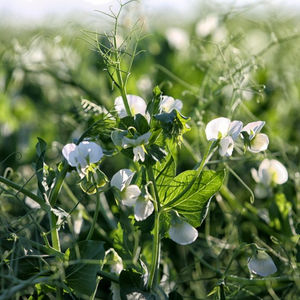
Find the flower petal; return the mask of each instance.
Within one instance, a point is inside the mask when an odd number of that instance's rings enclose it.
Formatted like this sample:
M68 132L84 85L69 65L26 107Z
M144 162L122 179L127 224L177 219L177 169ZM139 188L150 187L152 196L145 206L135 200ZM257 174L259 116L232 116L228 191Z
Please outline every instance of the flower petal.
M85 141L83 141L77 146L79 154L89 163L95 163L99 161L102 158L103 154L102 147L97 144L93 142Z
M130 110L133 115L140 114L141 114L147 118L149 117L149 116L146 111L147 105L144 99L138 96L134 95L127 95L127 99ZM115 99L115 109L117 112L120 118L124 118L128 115L125 108L122 97L120 96Z
M263 121L257 121L255 122L251 122L246 125L242 130L243 131L247 132L249 135L250 140L258 133L259 133L265 124L265 122Z
M162 96L160 104L160 112L164 112L169 113L175 109L180 112L182 108L183 105L181 100L176 99L176 101L173 97L167 96Z
M256 169L252 168L251 168L250 172L251 172L252 177L256 183L259 183L260 181L260 179L258 175L258 171Z
M122 196L122 204L128 206L133 206L135 205L137 200L141 193L141 192L138 186L136 185L130 185L123 191Z
M114 107L117 112L119 117L122 118L126 117L127 115L127 113L124 105L123 100L121 96L120 96L116 98L114 103Z
M269 139L267 135L259 133L260 134L256 134L254 138L250 141L250 147L248 147L249 151L255 153L256 153L267 150L269 143Z
M153 204L149 199L148 201L144 199L138 199L135 204L134 210L135 218L137 221L141 221L144 220L150 216L154 210L154 208Z
M234 142L231 136L228 136L220 140L219 154L222 156L231 156L233 151L234 146Z
M70 165L74 167L77 165L75 158L77 155L77 148L76 144L72 143L68 143L70 144L67 144L63 147L62 152L63 155Z
M255 186L254 193L256 197L261 199L267 197L269 193L269 189L266 185L262 184L258 184Z
M228 135L230 135L234 141L238 138L243 127L243 123L240 121L235 120L231 122L229 128Z
M258 173L260 180L260 182L266 185L270 185L272 181L273 182L277 184L281 184L285 183L288 179L288 173L284 165L279 162L280 161L274 160L264 159L261 163L259 167Z
M133 172L129 169L122 169L113 175L110 185L115 187L121 191L123 191L123 189L129 185L135 173Z
M136 139L137 144L135 145L142 145L142 144L144 145L148 143L150 136L151 138L151 133L150 131L140 136Z
M138 147L134 147L133 150L134 156L133 161L137 161L141 160L143 163L145 160L145 152L142 146L136 146Z
M258 275L263 276L268 276L276 272L277 268L272 259L266 252L259 250L258 251L257 255L254 256L249 259L248 263L248 267L251 272Z
M205 130L206 136L208 141L215 140L217 140L225 137L228 133L229 127L231 122L230 121L228 118L221 117L210 121L207 125Z
M177 220L171 227L169 230L169 235L172 240L181 245L185 245L189 244L193 242L197 239L198 235L198 231L192 226L188 223L184 221L180 220Z
M271 172L273 173L272 176L272 181L277 184L281 184L285 183L288 179L288 174L287 170L283 164L276 160L271 160Z
M137 145L137 141L136 139L132 139L125 137L123 137L122 142L122 148L126 149L127 148L132 147Z

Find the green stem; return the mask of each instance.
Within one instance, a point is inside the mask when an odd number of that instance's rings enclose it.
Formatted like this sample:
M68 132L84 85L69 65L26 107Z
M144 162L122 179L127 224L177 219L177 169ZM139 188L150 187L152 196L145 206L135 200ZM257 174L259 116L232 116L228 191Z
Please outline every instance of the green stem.
M174 203L175 203L186 194L187 190L188 192L192 186L195 182L198 177L200 176L203 169L208 160L209 155L211 152L215 144L215 141L210 141L206 152L203 157L199 166L197 169L197 172L195 176L191 182L187 185L185 189L172 200L166 204L163 208L165 209L166 208L172 207Z
M47 206L47 208L46 207L44 200L36 195L32 193L23 187L9 180L4 177L0 176L0 182L1 182L21 193L27 196L36 202L43 208L46 209L44 210L49 210Z
M61 250L60 246L60 242L58 232L57 225L56 227L57 218L55 214L51 211L50 213L49 211L50 229L51 236L52 242L52 246L55 250L60 252Z
M160 202L159 198L158 191L152 167L148 167L150 168L147 168L147 171L149 179L152 183L151 187L150 187L152 195L154 196L155 203L157 206L156 211L160 211Z
M157 273L159 266L160 246L159 227L159 223L160 213L156 211L155 210L154 236L152 254L152 258L151 267L148 284L148 289L151 290L153 286L154 279L157 277Z
M63 183L68 170L69 166L66 160L64 160L63 163L63 168L61 172L59 174L56 180L55 185L50 195L49 200L51 207L55 206L57 199Z
M117 276L113 274L106 272L102 270L100 270L96 273L102 277L107 279L113 282L118 283L119 283L119 280Z
M157 273L159 268L160 252L160 242L159 229L160 207L160 203L155 178L154 176L152 167L148 167L147 170L148 175L148 179L152 182L151 189L151 193L154 198L154 204L155 214L153 238L152 257L151 268L149 277L148 286L149 290L151 290L152 289L155 278L157 278Z
M285 282L299 280L299 278L290 276L272 277L262 278L256 279L252 279L240 277L232 275L228 275L225 280L237 282L241 284L254 285L264 285L269 282L269 283L272 282L274 283L279 282Z
M280 240L286 240L286 237L276 232L270 227L262 222L261 221L257 215L257 211L255 209L251 204L247 203L241 204L225 185L223 185L219 191L222 197L226 199L231 207L232 211L237 212L237 211L243 216L249 220L252 221L255 226L269 235L277 238Z
M94 232L95 225L97 221L98 216L100 208L100 195L98 190L96 190L96 206L92 222L89 232L86 238L86 240L90 240L91 239Z
M117 30L118 24L116 20L115 26L113 42L114 42L114 52L116 67L116 71L118 82L118 86L120 90L126 112L128 116L132 116L132 114L129 106L127 97L126 92L126 85L124 85L124 84L121 72L121 64L120 59L118 55L117 40L116 41Z

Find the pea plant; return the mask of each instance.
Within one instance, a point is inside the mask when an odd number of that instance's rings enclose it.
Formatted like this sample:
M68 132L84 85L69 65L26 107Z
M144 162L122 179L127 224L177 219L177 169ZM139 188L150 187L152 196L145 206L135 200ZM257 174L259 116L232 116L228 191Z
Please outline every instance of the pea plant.
M118 13L109 15L114 21L113 33L102 36L96 35L97 49L105 64L105 70L119 95L113 102L113 108L98 105L88 100L82 100L82 108L88 117L83 125L85 129L81 135L65 142L60 155L60 162L53 167L46 163L47 143L40 137L36 146L35 174L37 182L37 191L31 191L4 176L0 177L1 184L9 190L13 189L35 203L47 218L40 227L42 234L39 242L11 234L12 250L19 241L27 245L25 251L29 251L32 259L41 258L35 274L26 275L26 267L23 271L23 279L15 283L14 287L4 290L0 299L9 299L17 292L33 287L32 295L41 296L46 294L52 299L87 299L106 298L100 293L104 285L110 286L110 298L115 299L183 299L172 285L167 286L161 261L167 261L164 245L190 245L198 239L198 229L207 216L210 205L221 189L225 193L224 184L228 175L226 169L238 176L228 165L234 150L240 157L248 151L253 156L268 149L269 137L262 131L266 122L259 120L245 124L239 120L232 120L223 116L219 116L198 129L205 132L206 144L200 159L191 170L178 171L176 166L185 134L191 130L191 118L182 114L184 100L175 99L170 95L165 95L161 87L153 86L152 98L146 99L126 92L135 58L139 55L138 43L143 38L138 26L119 44L118 37L120 8ZM276 185L285 183L289 178L285 167L277 160L264 159L258 169L252 169L251 173L257 185L251 199L266 197ZM242 244L238 251L251 251L246 267L252 276L266 277L275 273L278 269L267 250L254 244ZM72 177L93 207L93 216L89 215L84 207L65 183L68 177ZM225 299L225 281L230 264L225 271L216 270L219 280L217 287L210 293L218 295L219 299ZM68 212L61 208L59 199L64 187L75 204ZM116 223L114 232L108 237L98 223L100 217ZM123 156L123 166L110 178L102 168L103 164L117 165ZM67 226L73 238L71 247L64 249L60 246ZM2 276L4 282L10 282L14 270L12 262L7 267L7 274ZM105 194L115 199L113 207L107 204ZM88 231L82 231L82 219L89 221ZM210 162L214 158L218 158L217 164L212 170Z

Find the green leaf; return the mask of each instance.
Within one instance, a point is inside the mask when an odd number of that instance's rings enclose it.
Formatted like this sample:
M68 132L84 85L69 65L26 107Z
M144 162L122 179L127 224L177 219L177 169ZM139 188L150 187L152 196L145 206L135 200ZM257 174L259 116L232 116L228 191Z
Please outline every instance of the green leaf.
M96 287L96 279L97 273L100 268L100 265L104 258L105 252L102 241L94 241L90 240L88 241L82 241L70 249L69 262L73 262L78 260L78 263L73 264L69 265L65 271L66 275L66 280L68 284L76 293L90 296L93 294ZM90 261L90 263L80 262L80 260L94 260L94 264Z
M163 199L165 199L166 194L170 184L173 181L176 174L176 167L175 162L173 156L170 155L166 157L166 158L162 163L158 162L154 165L153 170L156 183L161 204L162 202L163 204Z
M176 176L167 189L166 188L164 198L160 199L163 204L167 204L182 193L193 180L195 180L192 185L186 192L170 206L180 214L185 217L190 224L195 227L200 226L206 215L207 210L209 206L211 197L219 190L223 182L225 174L224 170L216 172L211 170L202 171L201 175L195 181L196 171L192 170L183 172L177 176Z
M148 122L143 115L139 114L137 114L136 116L135 114L134 121L135 127L137 130L141 135L147 133L150 129Z
M191 119L182 115L181 113L174 109L169 113L163 113L154 115L154 118L159 121L164 133L166 137L175 140L180 143L183 135L184 134L190 130L190 128L187 124L187 122Z
M148 147L147 146L147 150L149 161L150 164L154 164L161 161L165 158L168 153L162 148L155 144L153 144Z
M158 86L155 86L153 90L153 99L148 103L147 107L147 111L151 116L156 114L159 113L159 108L161 97L162 92Z

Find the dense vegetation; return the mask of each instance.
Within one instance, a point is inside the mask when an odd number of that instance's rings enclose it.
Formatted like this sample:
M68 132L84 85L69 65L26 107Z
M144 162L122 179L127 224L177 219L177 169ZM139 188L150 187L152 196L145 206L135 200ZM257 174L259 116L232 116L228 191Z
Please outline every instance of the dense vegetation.
M296 299L300 296L299 251L300 176L299 163L300 125L300 48L299 18L290 18L281 11L258 12L243 8L217 12L203 9L197 20L187 20L182 29L167 23L127 20L127 11L133 10L131 2L120 14L118 32L96 34L79 24L75 26L41 27L28 30L2 25L0 30L0 175L2 179L0 185L0 299L77 299L111 299L120 285L122 299L145 299L134 296L135 291L147 299L264 299ZM144 195L156 194L146 184L152 176L148 166L153 165L155 177L163 169L171 157L176 163L176 173L195 172L210 145L205 130L208 123L219 116L241 121L245 124L259 120L266 121L262 131L268 135L270 143L266 151L253 154L241 145L248 140L246 134L231 156L221 156L216 150L201 172L202 185L206 175L220 174L220 186L212 187L214 196L208 203L209 207L206 217L201 206L201 223L190 221L198 229L198 239L185 247L174 242L167 230L161 233L161 255L155 273L150 272L153 262L154 213L143 221L137 220L128 206L121 205L110 181L115 173L121 169L131 169L137 172L136 184L145 188ZM101 161L101 182L90 181L97 191L89 191L78 174L62 153L63 146L73 142L79 144L85 137L96 142L103 148L105 160ZM146 100L153 123L148 124L145 116L126 120L119 115L114 103L122 90L118 86L116 61L128 72L120 75L127 79L127 94L138 95ZM115 128L135 137L135 131L141 135L150 129L152 136L149 143L158 147L146 148L146 161L132 161L133 153L111 138ZM282 163L288 171L288 180L282 184L273 176L267 183L253 174L264 159L276 160ZM161 117L155 106L163 94L182 100L182 110L170 122L177 125L170 128L167 120L172 112L160 109L168 115ZM276 273L264 275L252 270L248 260L259 251L276 265ZM53 205L51 212L36 204L48 191ZM59 235L59 247L54 243L50 214L54 214L56 231ZM53 196L57 182L64 170L66 177L58 194ZM122 259L123 272L112 271L110 266ZM144 284L146 270L154 276L153 282ZM153 138L163 128L164 144ZM109 25L113 18L99 14ZM104 257L104 252L112 247L116 252L111 251ZM95 210L100 210L95 223Z

